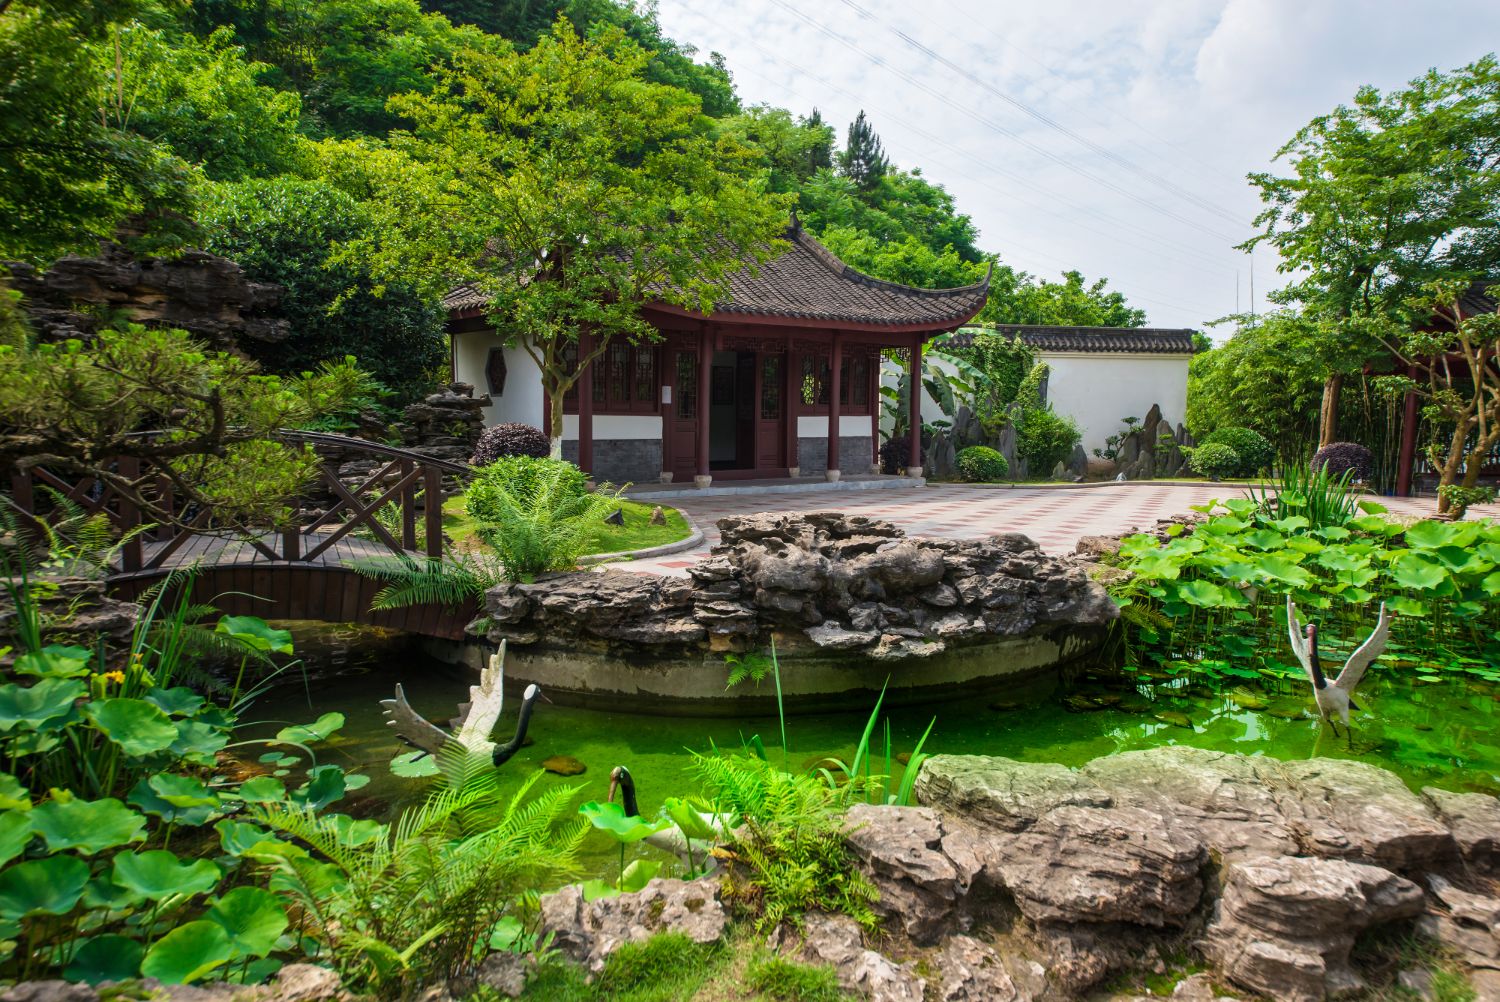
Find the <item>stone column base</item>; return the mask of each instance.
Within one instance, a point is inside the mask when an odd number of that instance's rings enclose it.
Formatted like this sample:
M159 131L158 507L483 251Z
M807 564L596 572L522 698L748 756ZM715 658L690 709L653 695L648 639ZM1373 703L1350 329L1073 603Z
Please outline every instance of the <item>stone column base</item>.
M702 489L708 488L712 483L713 479L711 475L694 475L693 480L695 488Z
M789 478L795 479L800 476L800 467L794 466L788 468L788 474Z
M659 475L659 482L666 484L672 483L673 479L673 473L669 471L662 471Z
M905 476L912 478L921 478L923 475L923 467L919 466L914 467L907 467L905 470Z
M839 482L841 475L841 471L837 469L830 469L825 471L824 477L827 482L834 483Z

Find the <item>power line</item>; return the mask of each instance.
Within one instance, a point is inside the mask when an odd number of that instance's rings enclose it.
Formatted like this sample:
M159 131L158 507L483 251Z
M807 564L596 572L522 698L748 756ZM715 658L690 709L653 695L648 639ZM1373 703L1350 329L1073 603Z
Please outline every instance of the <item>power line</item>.
M1139 203L1152 211L1177 221L1230 244L1239 242L1196 221L1150 201L1108 180L1065 158L1044 149L977 111L959 104L946 95L856 44L844 38L823 24L804 14L785 0L770 0L774 4L828 37L896 76L912 87L924 92L951 108L971 118L985 127L1016 142L1039 156L1114 192Z

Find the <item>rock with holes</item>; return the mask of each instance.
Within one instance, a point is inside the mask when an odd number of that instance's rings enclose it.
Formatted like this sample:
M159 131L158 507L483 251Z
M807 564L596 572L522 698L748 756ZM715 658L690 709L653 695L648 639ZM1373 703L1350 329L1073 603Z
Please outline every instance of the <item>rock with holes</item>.
M1108 807L1114 802L1107 792L1076 771L1055 763L1025 763L1005 758L984 756L940 755L927 759L914 785L917 801L973 823L980 828L1011 832L1023 831L1052 809L1063 806Z
M701 945L721 940L728 924L728 914L719 897L719 881L711 877L690 881L655 878L640 892L586 902L580 887L573 884L541 899L541 933L553 935L553 944L564 955L598 973L608 957L623 944L642 941L661 931L680 932Z
M1475 968L1500 971L1500 898L1459 887L1439 875L1427 875L1427 885L1431 895L1428 910L1419 923L1419 929L1426 935L1443 943L1451 949L1468 965Z
M1432 808L1440 822L1450 830L1466 862L1483 871L1500 873L1500 799L1483 793L1457 793L1429 787L1422 790L1423 797Z
M1258 857L1231 862L1224 870L1224 888L1203 943L1204 949L1222 973L1237 984L1283 1002L1320 1002L1326 997L1359 990L1363 983L1349 963L1349 954L1357 936L1368 928L1421 914L1424 897L1416 884L1384 868L1344 860L1297 857Z
M1000 954L987 944L967 935L956 935L945 941L941 952L932 964L937 982L937 997L943 1002L1029 1002L1033 996L1019 987Z
M842 988L872 1002L923 1002L927 983L909 964L900 964L865 946L859 924L846 916L814 912L805 917L801 936L783 927L777 934L778 950L795 955L805 962L833 967Z
M976 845L970 835L944 822L940 815L930 808L876 806L857 803L848 813L846 842L881 893L875 906L881 915L900 924L908 936L918 943L931 943L966 919L961 904L980 868Z

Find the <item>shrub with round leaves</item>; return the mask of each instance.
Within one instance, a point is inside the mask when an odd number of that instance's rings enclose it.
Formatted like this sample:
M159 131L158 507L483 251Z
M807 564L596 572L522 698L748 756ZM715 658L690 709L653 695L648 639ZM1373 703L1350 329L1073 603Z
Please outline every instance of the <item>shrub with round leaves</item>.
M1239 457L1239 466L1229 476L1252 477L1268 469L1275 459L1275 448L1272 443L1259 433L1249 428L1241 427L1225 427L1216 430L1201 440L1200 445L1215 444L1228 445Z
M1367 482L1373 477L1373 455L1369 449L1357 443L1347 442L1334 442L1318 450L1311 462L1312 471L1326 470L1329 477L1338 477L1353 470L1353 480L1357 482Z
M472 466L486 466L503 457L512 456L524 456L536 458L547 458L550 453L550 440L539 428L522 423L504 423L488 427L482 432L470 461Z
M1236 471L1241 468L1242 460L1236 451L1230 446L1220 443L1212 443L1196 447L1193 451L1190 460L1190 464L1194 471L1204 476L1218 479L1234 476Z
M984 446L970 446L959 451L957 458L957 470L961 479L967 482L990 483L1003 480L1009 472L1008 464L1004 456L994 449Z

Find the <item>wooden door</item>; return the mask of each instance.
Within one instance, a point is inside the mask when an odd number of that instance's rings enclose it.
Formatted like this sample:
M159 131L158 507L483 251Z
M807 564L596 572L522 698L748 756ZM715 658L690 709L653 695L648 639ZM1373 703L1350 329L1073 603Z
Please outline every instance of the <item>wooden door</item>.
M664 352L667 362L667 383L671 388L671 402L663 405L665 469L672 471L674 482L690 482L697 471L698 351L692 348L674 348Z
M768 353L759 354L756 369L755 414L756 439L755 465L758 470L780 470L786 468L786 428L787 402L784 398L786 382L784 370L788 359L787 353Z

